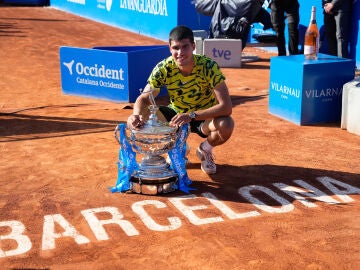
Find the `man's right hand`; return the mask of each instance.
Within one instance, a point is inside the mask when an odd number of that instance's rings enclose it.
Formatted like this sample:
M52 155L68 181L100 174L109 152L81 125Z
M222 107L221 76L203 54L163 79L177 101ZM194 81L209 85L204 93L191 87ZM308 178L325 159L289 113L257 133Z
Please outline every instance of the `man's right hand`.
M138 129L142 127L144 124L144 122L141 115L133 115L135 114L128 116L127 124L128 128L134 129Z

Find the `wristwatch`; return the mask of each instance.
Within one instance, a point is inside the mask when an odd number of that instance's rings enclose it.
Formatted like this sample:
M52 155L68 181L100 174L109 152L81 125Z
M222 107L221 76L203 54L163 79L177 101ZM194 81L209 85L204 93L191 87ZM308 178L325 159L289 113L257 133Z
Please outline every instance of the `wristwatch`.
M195 120L196 114L195 112L191 112L190 111L189 116L191 119L191 120Z

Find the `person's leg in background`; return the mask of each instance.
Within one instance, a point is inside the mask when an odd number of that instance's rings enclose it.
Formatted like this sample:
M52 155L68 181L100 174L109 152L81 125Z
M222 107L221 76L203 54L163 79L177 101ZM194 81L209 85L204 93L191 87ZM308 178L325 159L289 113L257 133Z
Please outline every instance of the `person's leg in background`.
M345 58L349 58L349 39L351 24L351 14L343 12L339 12L339 13L335 15L336 32L337 52L337 56Z
M298 54L299 36L299 30L298 28L300 19L299 12L299 4L297 0L295 1L291 1L287 2L287 6L286 8L288 29L288 42L289 54L292 55Z
M278 55L281 56L286 55L285 37L284 33L285 27L285 20L284 9L282 5L282 1L272 1L270 8L271 10L270 17L271 15L271 20L273 27L273 28L276 33L276 38L277 36L276 42L278 50Z
M298 47L299 41L299 37L298 24L294 23L288 23L289 40L288 45L289 43L289 53L290 55L294 55L299 54Z
M334 16L330 14L324 13L324 18L325 34L327 45L328 51L327 51L329 55L332 55L337 56L337 48L336 29L336 25Z

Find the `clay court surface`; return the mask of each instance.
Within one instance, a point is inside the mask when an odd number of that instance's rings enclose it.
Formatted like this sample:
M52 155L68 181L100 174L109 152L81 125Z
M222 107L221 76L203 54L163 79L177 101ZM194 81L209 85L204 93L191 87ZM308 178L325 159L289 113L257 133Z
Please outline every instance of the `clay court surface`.
M117 177L118 142L113 137L114 126L126 120L131 112L130 105L61 94L59 47L66 46L90 48L94 46L164 44L163 42L95 22L50 8L34 7L7 7L0 7L0 243L0 269L260 269L360 269L360 137L340 128L340 122L310 126L299 126L268 113L269 59L275 55L253 48L246 48L245 54L258 56L259 60L243 64L242 69L230 68L224 69L233 102L233 114L236 124L234 135L226 144L214 151L219 172L211 177L202 173L195 151L201 139L192 134L188 140L191 149L188 173L196 189L189 194L178 191L160 196L112 193L108 189L115 184Z

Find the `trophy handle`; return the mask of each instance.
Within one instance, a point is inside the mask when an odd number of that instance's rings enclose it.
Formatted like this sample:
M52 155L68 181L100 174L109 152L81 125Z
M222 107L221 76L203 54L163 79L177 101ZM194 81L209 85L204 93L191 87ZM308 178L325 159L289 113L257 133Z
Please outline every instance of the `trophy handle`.
M122 145L120 137L120 125L122 124L118 124L115 128L114 132L114 136L116 140L120 145L120 146ZM134 139L132 133L133 132L130 132L130 136L128 135L126 131L130 130L126 127L125 130L125 135L127 140L130 141L134 141Z
M119 128L120 124L116 126L114 132L114 136L116 140L120 145L122 143L120 143Z

